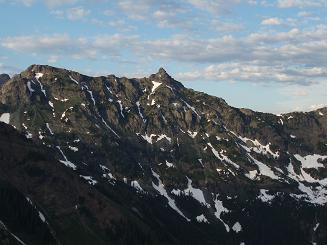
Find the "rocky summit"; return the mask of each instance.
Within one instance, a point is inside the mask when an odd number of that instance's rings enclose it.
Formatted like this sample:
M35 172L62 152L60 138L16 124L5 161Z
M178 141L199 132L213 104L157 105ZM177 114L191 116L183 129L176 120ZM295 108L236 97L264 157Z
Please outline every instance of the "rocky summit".
M156 73L146 78L129 78L112 76L90 77L76 72L43 65L32 65L26 70L10 79L5 79L0 92L0 244L213 244L327 244L327 107L309 112L297 112L278 115L231 107L222 99L186 88L179 82L175 80L162 68Z

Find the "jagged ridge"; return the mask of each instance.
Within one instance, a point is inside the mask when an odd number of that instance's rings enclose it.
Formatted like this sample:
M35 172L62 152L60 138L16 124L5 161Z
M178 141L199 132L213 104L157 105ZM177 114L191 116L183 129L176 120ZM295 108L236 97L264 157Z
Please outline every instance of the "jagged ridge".
M226 233L231 240L232 234L240 232L240 242L252 228L233 204L250 210L248 200L270 206L284 205L286 211L288 202L296 202L309 208L314 204L322 205L326 203L326 145L327 109L323 108L309 113L291 113L279 116L230 107L224 100L188 89L172 78L162 69L148 78L136 79L119 78L113 75L92 78L72 71L47 66L34 65L5 83L2 87L0 96L3 119L10 114L9 123L14 126L37 144L46 145L55 157L95 187L100 185L124 183L133 187L146 196L160 194L167 200L169 205L181 219L199 222L208 222ZM196 207L190 210L189 205Z

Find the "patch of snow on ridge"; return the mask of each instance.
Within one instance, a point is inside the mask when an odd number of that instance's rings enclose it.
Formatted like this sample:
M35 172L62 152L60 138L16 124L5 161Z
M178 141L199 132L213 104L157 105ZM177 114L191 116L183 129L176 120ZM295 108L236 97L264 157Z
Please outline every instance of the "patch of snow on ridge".
M69 75L69 77L72 81L78 85L80 83L78 81L73 78L73 77Z
M2 115L1 113L0 120L2 122L8 124L10 123L10 113L3 113Z
M46 223L46 220L44 215L42 215L44 214L40 212L40 211L38 211L39 215L39 217L43 223Z
M219 219L224 225L227 232L231 231L230 230L229 226L222 220L221 215L222 213L226 213L231 212L228 209L223 206L223 202L219 200L218 199L218 195L217 195L215 200L214 200L216 212L214 213L217 219Z
M325 205L327 202L327 190L326 188L322 186L314 187L310 187L306 186L302 183L298 182L299 186L298 187L300 191L304 193L305 194L291 194L291 196L301 199L303 199L308 202L315 204L321 205Z
M275 197L274 195L270 195L266 192L269 190L261 189L260 190L260 194L257 198L261 200L263 202L271 203L271 202Z
M46 126L49 131L51 135L55 135L54 134L49 125L49 123L46 123Z
M151 169L152 173L153 176L157 179L158 183L158 185L155 185L152 181L152 184L153 188L159 192L160 194L161 195L165 197L168 201L168 205L180 215L184 218L185 218L189 223L190 219L188 219L176 205L174 199L170 198L168 194L164 187L164 185L160 179L160 176Z
M116 138L120 138L120 136L107 124L105 120L101 117L103 124L113 133L118 137Z
M202 223L209 223L209 222L205 216L203 215L205 214L202 214L196 217L197 222Z
M90 96L94 106L96 105L96 102L93 95L93 91L89 90L88 86L86 85L84 85L84 89L85 87Z
M36 79L42 78L44 75L43 73L36 73L35 76Z
M219 154L218 151L213 147L211 143L207 143L207 145L211 148L212 152L220 161L224 161L238 169L239 167L238 165L231 160L226 156L225 157L224 152L222 149Z
M233 225L232 230L235 231L237 233L241 232L242 231L242 227L240 223L238 222L237 222Z
M320 224L321 223L317 223L313 229L313 231L316 231L318 228Z
M256 170L251 170L253 171L249 171L249 173L246 173L245 176L250 179L253 180L255 179L258 173L258 171Z
M28 90L29 88L30 95L34 92L36 91L33 89L31 84L33 83L34 85L34 82L32 81L28 81L27 84Z
M290 162L288 166L287 165L288 177L289 177L294 180L298 183L298 188L303 194L290 194L295 198L304 199L305 201L316 204L320 205L324 205L327 201L327 188L326 190L327 182L327 178L321 180L317 179L315 179L305 172L305 171L302 166L300 170L301 172L300 174L296 174L291 160L290 161ZM310 183L315 183L319 184L319 186L313 187L314 186L308 187L304 184L305 182Z
M68 146L70 150L74 151L75 152L76 152L80 149L76 148L78 147Z
M123 111L123 106L121 100L118 100L117 103L119 104L120 112L121 115L124 119L125 117Z
M70 101L69 100L69 99L64 98L66 99L60 99L56 97L53 98L57 101L64 102Z
M38 80L43 77L43 73L36 73L35 78L38 83L39 83L40 87L41 90L45 97L47 96L46 93L45 88L44 90L43 84Z
M209 208L211 205L206 202L204 196L204 195L201 189L199 189L192 187L192 180L187 177L186 177L188 181L188 188L183 191L185 195L187 195L191 196L200 203Z
M193 111L200 119L201 117L197 112L194 107L193 107L185 101L182 99L181 99L187 107Z
M152 88L151 93L152 95L155 91L162 83L154 81L152 81L153 87Z
M197 136L198 132L195 132L197 131L191 132L189 129L187 132L188 134L191 138L195 138Z
M319 159L324 160L327 158L327 156L317 155L319 154L308 155L303 157L298 154L295 154L294 156L297 160L301 162L302 166L302 168L313 168L317 169L320 168L324 168L324 164L318 162Z
M235 133L236 132L230 131L233 135L240 139L240 140L246 144L249 142L250 142L255 146L248 146L240 145L248 152L250 152L252 150L257 153L267 155L268 153L274 157L274 158L278 158L279 156L279 152L274 152L270 149L271 143L269 143L266 145L262 145L257 139L253 140L249 138L240 136Z
M137 191L144 192L144 191L138 182L139 181L133 180L135 181L131 181L131 186L137 190Z
M264 175L271 178L272 179L278 180L280 179L273 171L269 166L259 161L253 157L249 154L247 154L249 157L253 162L255 164L258 166L260 174L263 175Z
M56 147L59 151L64 159L65 160L59 160L59 161L68 167L72 168L73 170L77 170L75 169L77 168L75 164L69 161L61 149L60 146L56 146Z
M174 164L169 162L166 160L165 163L168 168L172 167L175 168L175 165Z
M146 120L142 113L140 106L140 102L138 100L136 103L140 117L141 117L144 123L146 123Z
M90 185L94 185L98 183L92 176L86 176L80 175L80 177L86 180L87 180L87 181Z
M163 139L166 139L170 144L171 142L171 138L164 134L159 135L155 134L151 134L148 136L147 134L143 135L140 135L138 132L137 135L139 135L150 144L152 144L159 141ZM153 138L157 138L156 137L158 138L154 141Z

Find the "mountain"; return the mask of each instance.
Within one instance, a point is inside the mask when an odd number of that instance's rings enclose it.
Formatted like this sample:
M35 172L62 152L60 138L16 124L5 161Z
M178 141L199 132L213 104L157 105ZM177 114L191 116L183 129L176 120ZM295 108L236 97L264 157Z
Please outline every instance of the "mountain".
M0 74L0 86L4 83L8 81L9 79L10 81L10 76L7 74Z
M222 99L186 88L179 82L175 80L162 68L147 78L129 78L113 76L89 77L76 72L43 65L32 65L26 70L7 81L0 88L0 121L6 122L0 125L0 193L6 201L0 205L0 244L16 244L19 239L28 244L292 244L327 244L327 107L310 112L298 112L276 115L231 107ZM14 210L20 210L18 216Z

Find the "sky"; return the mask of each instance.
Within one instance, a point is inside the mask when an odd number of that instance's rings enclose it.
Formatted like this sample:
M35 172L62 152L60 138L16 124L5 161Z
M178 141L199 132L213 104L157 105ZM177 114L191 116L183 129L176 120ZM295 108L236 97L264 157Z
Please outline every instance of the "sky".
M46 64L73 70L92 76L114 74L118 76L137 77L144 77L156 72L161 66L174 78L190 88L223 98L232 106L250 108L256 110L278 114L293 111L308 111L327 105L327 0L173 0L11 0L0 0L0 73L16 74L33 64Z

